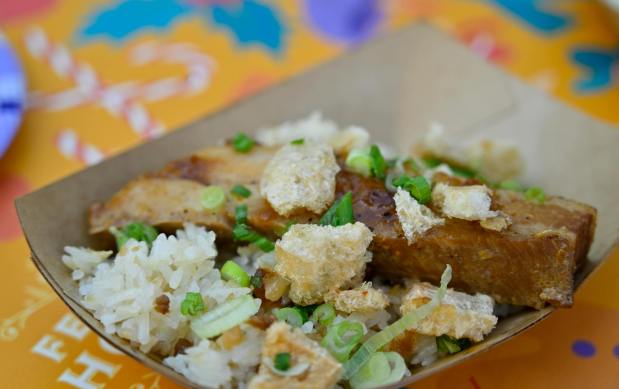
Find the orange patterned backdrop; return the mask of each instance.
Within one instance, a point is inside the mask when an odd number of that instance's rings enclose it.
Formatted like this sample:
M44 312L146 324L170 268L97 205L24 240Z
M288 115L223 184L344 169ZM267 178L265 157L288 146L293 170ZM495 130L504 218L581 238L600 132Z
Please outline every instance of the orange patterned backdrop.
M170 388L175 385L103 344L70 313L32 267L12 204L14 198L129 147L173 129L336 56L383 31L424 19L447 31L482 56L554 96L604 121L619 124L619 33L610 14L599 3L589 0L544 1L540 0L170 0L81 1L71 0L12 0L0 2L0 26L21 60L30 92L23 122L15 141L0 162L0 251L3 260L2 303L0 307L0 334L2 386L9 388L95 387ZM537 327L486 354L418 384L419 388L619 388L619 251L578 292L574 309L559 311Z

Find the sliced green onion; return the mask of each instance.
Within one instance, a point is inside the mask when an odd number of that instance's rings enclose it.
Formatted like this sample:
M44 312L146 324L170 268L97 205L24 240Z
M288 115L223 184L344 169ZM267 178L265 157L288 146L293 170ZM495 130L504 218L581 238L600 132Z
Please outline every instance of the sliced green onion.
M255 232L249 228L246 224L236 224L233 229L233 239L239 241L252 242L260 238L260 235Z
M254 275L250 277L250 285L254 288L260 288L263 286L263 282L262 277L261 277L257 275Z
M429 302L408 313L381 331L375 334L366 341L344 365L344 378L349 379L357 373L367 362L371 355L422 320L433 312L436 307L440 305L445 295L448 283L451 279L452 271L451 266L447 265L441 277L440 287Z
M400 187L408 191L411 195L414 198L421 204L427 204L431 199L431 187L427 180L422 176L411 177L405 176L400 176L392 180L392 184L397 187Z
M242 153L246 153L250 151L253 147L255 143L253 139L247 135L243 133L237 133L232 140L232 144L234 149L238 152Z
M250 278L249 276L242 267L232 260L228 260L221 269L221 278L227 281L232 281L243 287L248 287L250 283Z
M227 301L219 305L210 311L204 314L200 317L191 321L191 328L201 338L206 339L214 337L242 323L257 313L261 304L261 299L255 299L250 295L244 295Z
M454 354L460 351L469 347L471 343L468 339L456 339L451 337L447 335L442 335L436 338L436 343L438 351L445 354Z
M184 299L181 303L180 310L182 315L189 316L195 316L204 312L205 308L202 296L200 293L194 292L187 292Z
M378 146L373 144L370 148L370 152L369 155L372 161L371 166L371 174L375 177L379 179L384 180L386 176L387 164Z
M478 172L472 169L460 166L456 166L448 164L451 170L454 174L464 178L474 178L478 177Z
M235 220L237 224L246 224L247 222L248 208L246 204L240 204L235 207Z
M368 389L391 384L400 381L406 372L407 368L404 360L401 355L395 352L376 352L370 356L368 361L350 380L351 387L355 389Z
M332 323L336 316L335 308L330 304L326 303L321 305L316 308L311 316L311 321L315 323L315 324L319 324L324 326L328 326Z
M539 187L531 187L525 191L524 195L527 200L535 202L539 204L543 204L545 201L546 197L545 193L543 189Z
M351 352L358 344L364 336L364 326L360 322L345 320L329 327L326 334L320 344L327 349L335 359L341 362L348 360Z
M525 191L524 190L524 189L520 183L516 180L511 179L513 180L505 180L498 184L498 189L509 190L519 192Z
M155 228L147 224L138 222L133 222L119 229L112 227L109 231L115 238L118 250L130 239L133 239L137 241L145 241L149 247L157 236L158 232Z
M446 164L454 174L460 176L464 178L480 178L477 171L473 169L466 167L452 164L442 159L434 157L425 157L421 159L428 168L434 168L439 166L442 164Z
M276 318L281 321L284 321L293 327L301 327L304 323L304 319L302 313L297 308L291 307L285 307L287 308L282 308L276 311L275 314Z
M369 177L372 173L372 159L368 149L352 149L349 153L346 159L345 163L348 169L351 171L366 177Z
M277 368L275 362L275 357L273 360L269 359L264 360L265 365L275 374L284 377L294 377L299 376L306 372L310 366L310 364L306 362L301 362L289 367L286 371Z
M303 317L304 323L308 321L310 319L309 318L318 306L317 304L312 304L314 305L305 305L307 306L295 305L295 306L301 313Z
M456 341L450 337L446 335L442 335L436 338L436 343L438 351L442 353L449 354L453 354L461 351L460 347Z
M225 201L225 192L221 187L213 185L207 187L203 190L202 195L201 203L204 208L208 210L216 210L221 208Z
M290 368L291 362L291 354L287 352L280 352L275 355L273 359L275 369L279 370L280 371L286 371Z
M264 252L269 252L273 251L275 247L273 242L250 229L247 225L243 224L236 224L233 229L233 239L237 241L243 241L253 243Z
M270 240L264 237L260 237L260 238L253 242L258 248L264 252L270 252L274 251L275 247L275 244Z
M322 225L340 226L351 223L354 223L354 217L352 203L352 192L347 192L338 200L334 203L328 211L324 214L320 220L319 224Z
M247 198L251 196L252 192L247 188L243 185L237 184L231 189L231 193L243 198Z
M426 167L430 168L434 168L444 163L442 160L434 157L423 157L422 160L426 166Z
M406 171L407 170L411 170L413 173L418 175L421 174L422 169L421 168L416 161L412 158L406 158L406 159L402 161L402 170Z
M291 142L292 145L300 145L304 144L304 138L298 138L300 139L296 139L292 141Z

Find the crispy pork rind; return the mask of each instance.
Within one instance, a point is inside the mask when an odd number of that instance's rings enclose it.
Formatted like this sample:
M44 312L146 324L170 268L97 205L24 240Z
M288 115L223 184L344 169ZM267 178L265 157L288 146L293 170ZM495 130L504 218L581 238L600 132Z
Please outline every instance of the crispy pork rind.
M410 245L421 235L433 227L444 223L443 219L434 215L430 209L424 205L419 203L412 197L408 191L398 188L394 198L396 206L396 211L405 236Z
M458 339L465 338L478 342L493 329L497 322L497 317L493 315L494 302L491 297L483 294L472 295L448 289L441 305L434 310L430 315L415 325L413 331L426 335L440 336L445 334ZM403 315L408 313L428 302L436 292L438 288L428 283L416 283L410 289L402 300L400 310Z
M307 140L300 144L288 144L282 147L273 157L265 168L260 183L260 193L269 203L276 212L283 216L287 216L299 210L306 209L315 213L321 213L327 209L333 201L335 196L335 176L340 170L335 158L332 147L324 143L319 143Z
M248 389L314 388L331 388L337 383L341 376L343 366L333 358L327 350L314 341L305 336L301 330L294 329L284 322L276 322L268 328L262 351L262 360L258 374L249 382ZM292 365L290 371L298 367L305 367L299 374L291 375L278 372L273 367L273 359L279 353L290 353Z
M362 285L354 289L342 291L336 291L328 293L325 297L325 301L334 305L335 309L342 312L349 313L359 312L362 313L368 313L385 309L390 304L387 295L382 291L372 287L372 283L363 283Z
M365 251L372 240L372 233L362 222L337 227L302 224L291 226L289 230L276 244L275 252L277 262L274 270L282 277L291 283L289 296L295 304L306 305L324 302L324 295L332 291L348 287L353 283L363 277L366 264L371 258L371 253Z

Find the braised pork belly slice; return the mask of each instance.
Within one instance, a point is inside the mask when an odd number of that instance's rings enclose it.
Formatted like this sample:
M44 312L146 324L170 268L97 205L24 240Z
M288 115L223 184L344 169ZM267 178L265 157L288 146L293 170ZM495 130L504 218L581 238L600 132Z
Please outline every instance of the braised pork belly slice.
M596 211L593 207L560 197L548 196L543 204L527 201L520 193L501 190L491 190L492 209L508 219L511 223L500 231L482 226L480 222L445 217L445 222L430 229L409 243L405 237L396 212L393 194L387 191L383 182L341 170L336 177L336 198L349 191L353 193L355 219L367 225L375 235L370 248L374 255L369 269L375 273L396 278L412 277L437 284L447 263L454 269L451 287L469 293L489 294L496 302L541 308L548 304L556 306L571 306L573 297L574 274L584 262L593 238L596 224ZM279 236L290 223L316 223L321 215L303 212L286 217L279 216L259 194L259 182L263 170L276 149L258 146L246 154L236 153L229 145L203 149L191 157L172 162L159 172L136 178L105 202L92 205L89 217L90 231L97 234L136 220L165 228L179 227L184 222L192 222L214 230L222 240L230 239L236 204L248 204L248 225L271 237ZM200 208L200 193L207 185L220 185L227 193L237 183L245 186L253 192L246 200L230 196L221 210L209 211ZM437 180L453 185L474 184L455 177L438 177ZM441 210L430 204L432 211L441 216Z

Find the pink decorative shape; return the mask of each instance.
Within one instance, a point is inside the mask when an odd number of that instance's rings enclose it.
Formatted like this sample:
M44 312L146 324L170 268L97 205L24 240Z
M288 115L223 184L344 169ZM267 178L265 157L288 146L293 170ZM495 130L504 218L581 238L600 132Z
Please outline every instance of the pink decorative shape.
M38 14L46 11L53 7L57 2L57 0L2 0L0 3L0 24L7 23L34 16Z

